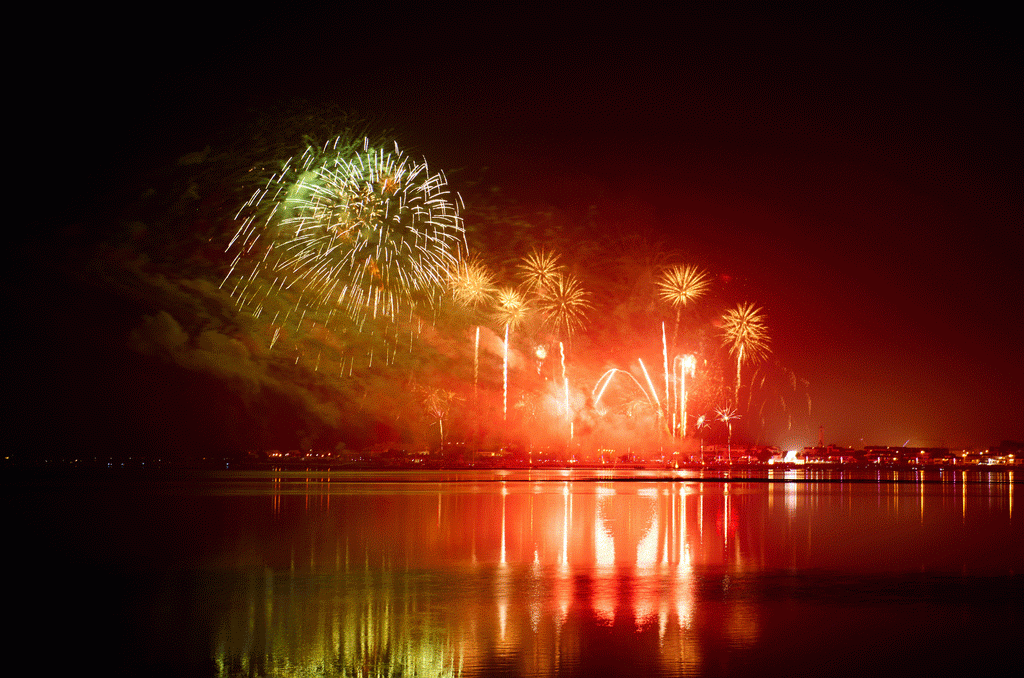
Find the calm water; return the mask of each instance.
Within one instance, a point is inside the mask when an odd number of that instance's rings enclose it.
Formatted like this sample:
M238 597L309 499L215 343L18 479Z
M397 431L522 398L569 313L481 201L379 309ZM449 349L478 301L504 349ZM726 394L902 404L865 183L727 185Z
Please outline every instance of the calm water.
M814 474L796 471L718 478L679 472L524 472L220 473L190 479L101 477L87 483L38 479L11 485L4 502L12 525L6 577L16 628L9 653L45 674L228 676L866 675L979 673L1017 662L1024 623L1024 521L1020 504L1021 472L906 472Z

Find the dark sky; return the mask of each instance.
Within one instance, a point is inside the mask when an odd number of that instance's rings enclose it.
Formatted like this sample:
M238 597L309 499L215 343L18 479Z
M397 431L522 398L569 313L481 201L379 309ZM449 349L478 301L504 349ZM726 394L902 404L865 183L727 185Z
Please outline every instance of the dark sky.
M557 204L600 197L643 215L644 225L668 247L694 253L715 272L743 278L769 316L774 354L811 383L815 423L781 446L812 445L822 424L827 441L847 445L987 446L1005 439L1024 440L1024 283L1022 277L1020 50L1007 15L865 10L839 14L828 8L685 10L655 16L626 7L608 13L440 14L427 7L409 15L397 5L380 10L255 21L176 16L161 24L88 33L68 25L59 67L31 73L25 83L33 131L47 159L31 169L54 189L53 162L74 164L81 190L56 191L57 207L77 206L132 180L138 172L204 146L206 135L231 126L244 112L299 98L338 104L391 123L413 140L432 165L449 170L486 165L508 180L507 190Z

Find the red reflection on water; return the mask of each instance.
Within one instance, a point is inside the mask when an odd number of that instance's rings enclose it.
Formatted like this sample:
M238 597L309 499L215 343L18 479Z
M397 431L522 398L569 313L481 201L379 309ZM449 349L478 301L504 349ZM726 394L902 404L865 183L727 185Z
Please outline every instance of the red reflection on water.
M1005 547L984 522L989 520L1003 535L1011 528L1012 492L979 484L906 482L903 477L839 482L787 474L774 482L670 481L536 480L522 473L499 481L333 484L330 498L282 496L273 501L274 534L254 533L250 550L276 571L332 573L346 593L342 597L332 589L321 593L327 637L344 638L347 627L366 628L368 615L387 621L375 632L389 637L352 639L360 647L402 648L411 653L421 637L445 639L430 657L447 663L454 655L471 664L518 662L520 674L555 675L567 666L600 668L605 647L628 648L672 674L702 670L708 656L761 645L783 643L772 624L790 614L789 626L809 615L828 619L829 600L819 601L794 573L840 572L838 589L825 589L845 604L850 578L868 574L865 590L872 595L876 573L917 572L930 567L958 571L987 561L978 551ZM252 602L243 609L281 610L294 603L275 599L272 604ZM800 593L795 603L777 601L775 590ZM990 564L1020 560L1019 555L987 560Z

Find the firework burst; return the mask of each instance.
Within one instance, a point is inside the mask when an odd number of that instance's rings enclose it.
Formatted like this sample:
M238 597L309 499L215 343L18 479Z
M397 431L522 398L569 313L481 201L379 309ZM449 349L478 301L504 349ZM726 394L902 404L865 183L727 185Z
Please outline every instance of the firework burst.
M462 222L443 175L430 172L426 164L412 161L395 146L393 151L370 147L365 140L361 151L354 152L339 138L318 149L309 148L297 162L288 161L263 189L256 192L241 213L249 212L228 247L236 254L225 282L235 280L231 295L257 315L268 296L286 291L305 309L339 311L357 318L370 316L392 318L421 301L428 301L444 287L465 238ZM249 288L256 279L273 281L255 295Z
M497 291L494 285L494 277L477 256L459 259L449 272L448 284L456 301L464 306L473 307L485 303L490 300Z
M494 285L494 279L491 273L476 255L469 258L460 258L449 272L449 285L455 301L467 307L474 307L490 300L497 291ZM475 332L474 349L474 402L477 402L479 373L479 360L480 326L478 325Z
M529 307L522 293L513 288L502 288L497 291L496 297L497 309L494 314L494 318L497 323L512 329L516 329L525 321Z
M528 292L535 291L539 294L546 294L553 286L561 275L564 267L559 263L559 254L552 252L548 252L543 249L535 249L520 262L517 267Z
M711 284L707 273L694 266L686 265L676 265L665 270L659 277L656 284L660 298L674 308L678 310L702 296Z
M723 318L724 337L730 354L737 358L736 380L734 398L738 402L739 391L741 380L741 368L744 363L760 361L768 352L768 337L761 309L748 302L744 302L726 312Z
M694 266L686 265L676 265L664 270L656 282L657 291L660 298L676 310L676 320L673 332L672 346L675 347L683 308L705 294L710 285L710 280L708 274Z
M539 298L538 307L548 325L552 327L556 335L569 337L577 330L582 328L585 320L585 313L592 305L589 300L589 293L583 289L578 280L570 274L555 276L543 295Z

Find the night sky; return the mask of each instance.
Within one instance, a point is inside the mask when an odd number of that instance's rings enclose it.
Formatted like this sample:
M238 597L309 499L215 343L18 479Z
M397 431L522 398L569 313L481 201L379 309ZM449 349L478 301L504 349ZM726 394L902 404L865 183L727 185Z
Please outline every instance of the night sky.
M656 16L625 9L610 13L435 14L429 6L409 15L397 6L348 14L241 21L194 16L125 30L81 31L74 21L47 38L60 59L15 77L27 105L29 192L36 191L29 227L15 240L13 350L16 442L25 446L93 445L176 432L186 439L229 440L231 425L194 396L219 379L213 372L174 370L131 349L130 334L156 308L152 302L110 293L78 255L100 242L124 205L144 190L150 178L257 112L299 100L347 108L394 130L459 189L481 175L519 205L541 205L569 216L599 212L592 238L610 240L632 232L699 263L765 309L774 357L808 382L813 409L798 427L767 440L788 449L814 444L823 425L826 442L845 446L896 445L983 447L1024 438L1024 283L1022 279L1020 48L1007 15L892 11L837 14L832 9L686 10Z

